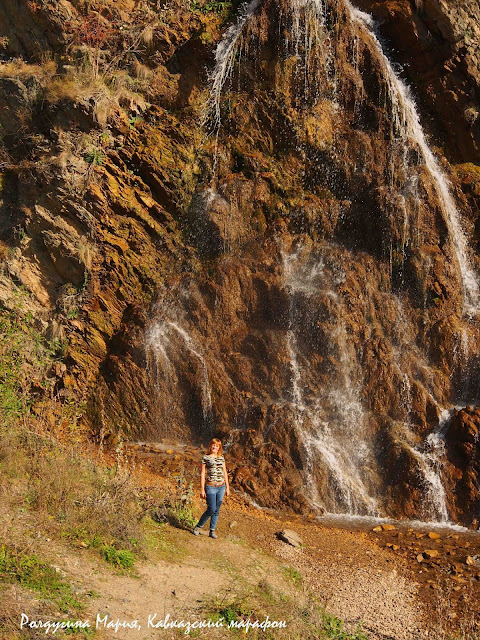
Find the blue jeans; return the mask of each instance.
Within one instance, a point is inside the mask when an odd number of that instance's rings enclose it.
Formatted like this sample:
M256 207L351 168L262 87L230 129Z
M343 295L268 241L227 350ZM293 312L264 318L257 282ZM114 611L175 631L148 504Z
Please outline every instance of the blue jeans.
M210 530L214 531L218 520L220 507L223 500L226 488L225 484L221 486L214 486L206 484L205 488L207 507L206 511L202 515L196 527L202 527L207 522L208 518L211 518L210 526Z

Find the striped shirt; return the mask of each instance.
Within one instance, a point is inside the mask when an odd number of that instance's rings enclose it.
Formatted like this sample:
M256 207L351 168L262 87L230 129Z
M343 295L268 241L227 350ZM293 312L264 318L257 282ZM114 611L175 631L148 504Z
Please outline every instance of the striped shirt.
M220 482L224 480L223 471L224 456L204 455L201 463L206 465L206 482Z

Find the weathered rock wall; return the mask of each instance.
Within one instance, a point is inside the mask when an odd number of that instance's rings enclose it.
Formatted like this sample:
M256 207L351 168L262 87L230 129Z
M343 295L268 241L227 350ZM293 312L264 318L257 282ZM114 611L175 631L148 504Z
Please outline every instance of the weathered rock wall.
M392 122L395 106L384 63L367 31L351 20L343 2L332 3L321 29L310 14L303 26L320 41L297 38L300 4L262 2L244 31L219 103L221 123L200 125L210 83L205 69L222 34L221 14L195 11L180 3L158 9L151 3L115 3L101 10L78 3L11 3L0 20L0 34L9 37L0 76L1 119L9 135L4 136L1 220L4 250L2 304L13 304L8 290L21 285L29 292L31 308L48 334L63 341L65 371L58 371L56 394L88 401L86 418L95 432L111 443L119 437L170 438L201 442L218 433L229 443L234 482L262 504L306 510L312 502L331 510L430 518L442 517L427 480L432 453L428 438L446 407L478 401L478 328L463 313L464 293L455 243L433 179L416 144ZM462 162L453 172L444 160L471 248L477 245L479 187L477 121L468 110L478 91L474 43L461 38L457 9L433 3L362 3L382 20L380 30L392 43L419 100L424 120L452 162ZM443 479L450 516L468 524L474 519L476 458L457 451L463 437L449 436ZM44 64L28 34L35 32L53 59ZM22 117L22 130L12 127L12 114ZM474 24L466 3L460 18ZM15 19L26 27L10 36Z

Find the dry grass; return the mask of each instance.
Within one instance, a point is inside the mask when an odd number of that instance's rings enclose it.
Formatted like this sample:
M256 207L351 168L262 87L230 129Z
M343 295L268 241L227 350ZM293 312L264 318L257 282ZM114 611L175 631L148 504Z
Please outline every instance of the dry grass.
M132 66L133 73L135 77L139 79L144 80L148 79L153 74L149 67L143 64L139 61L136 58Z
M0 587L0 640L19 640L23 639L34 640L39 640L45 636L43 630L27 629L19 630L19 622L22 614L30 604L31 600L25 594L24 589L15 585L2 585ZM51 610L44 606L43 614L51 615ZM40 615L40 611L37 605L37 611Z
M136 110L143 110L146 105L145 100L134 90L135 82L125 71L121 70L116 71L107 77L95 77L90 68L84 67L71 69L66 75L54 78L46 87L46 97L49 102L54 104L64 100L83 105L89 109L93 109L93 115L97 123L101 126L105 126L113 113L121 107L135 105Z
M21 509L33 515L41 529L67 538L82 546L95 547L100 551L106 546L116 549L141 552L144 548L141 521L147 510L161 500L151 491L147 497L135 486L120 457L109 466L96 464L79 452L90 448L81 424L82 406L75 402L56 402L50 394L54 378L48 376L57 364L55 348L48 344L38 332L29 317L18 311L0 313L0 491L4 508ZM23 299L18 299L19 308ZM58 441L63 436L64 444Z
M77 448L64 446L47 436L17 429L3 434L0 438L0 467L2 471L0 488L4 500L35 514L36 521L41 530L69 539L79 546L97 548L100 552L107 546L119 550L128 550L142 553L145 549L141 521L151 504L147 502L131 480L130 472L117 464L111 468L98 466L80 455Z
M57 67L55 61L48 61L40 65L36 65L28 64L21 59L14 59L14 60L0 63L0 76L3 77L16 78L22 80L29 78L35 78L42 84L51 80L55 75L57 71Z

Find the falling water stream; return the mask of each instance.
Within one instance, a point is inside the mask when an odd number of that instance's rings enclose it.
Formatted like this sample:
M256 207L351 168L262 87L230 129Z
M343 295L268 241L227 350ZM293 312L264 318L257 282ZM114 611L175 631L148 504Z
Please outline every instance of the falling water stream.
M360 401L361 376L342 318L342 299L336 294L335 283L325 275L321 259L312 262L298 251L290 254L283 253L283 266L285 287L290 297L290 320L286 338L291 374L291 401L298 435L305 452L310 497L313 504L326 504L319 497L314 478L319 465L325 469L333 495L329 497L328 506L333 512L374 516L382 512L374 477L375 455L366 427L368 417ZM429 146L411 92L395 71L376 34L373 19L344 0L348 18L372 45L382 66L388 94L394 141L407 168L409 149L415 148L433 185L449 234L452 250L459 269L463 295L463 313L468 318L474 317L480 306L480 293L477 277L470 263L468 244L447 178ZM330 298L331 315L336 317L336 326L329 337L338 348L340 374L323 393L314 397L308 391L307 379L313 375L307 356L301 349L296 327L296 305L318 296ZM286 45L298 60L303 56L304 89L305 97L314 95L321 83L315 78L316 88L313 92L309 58L317 45L324 64L328 64L331 44L325 26L328 0L291 0L292 24L292 41ZM415 444L408 434L402 444L416 462L424 483L426 517L447 523L449 518L446 495L442 483L443 433L445 413L438 426L421 444ZM217 140L221 122L221 99L226 83L231 77L244 43L242 37L262 0L252 0L241 12L235 24L228 29L215 54L215 66L210 76L210 92L205 111L205 123L210 117ZM419 175L409 176L401 194L399 186L396 196L402 220L402 247L406 244L412 223L409 219L406 198L416 201ZM398 364L403 387L404 403L410 404L410 377ZM179 328L171 325L183 338L191 353L201 359L191 340ZM357 67L359 63L358 40L353 49ZM164 346L159 348L161 354L166 355ZM210 401L204 392L205 406Z
M285 285L290 297L290 320L286 340L292 374L292 402L296 417L297 434L306 452L307 484L314 505L328 505L333 511L357 514L377 515L380 511L376 500L366 486L365 480L374 464L372 448L365 430L366 419L354 381L358 376L354 368L355 357L349 350L347 331L339 319L344 315L340 307L343 303L328 283L342 277L341 273L333 277L325 272L321 258L312 258L302 247L295 252L283 255ZM310 305L312 296L321 296L329 299L333 314L337 319L329 339L331 343L339 346L340 362L338 379L322 396L306 397L304 389L306 382L303 367L308 367L308 358L301 357L296 336L297 326L296 309L301 297ZM327 469L331 491L330 500L320 499L314 478L314 467L320 463Z
M208 426L212 408L211 390L206 361L200 349L186 329L181 326L177 320L158 320L151 326L146 338L147 351L153 355L157 376L161 373L166 377L171 391L172 397L176 397L177 393L176 387L178 383L175 378L175 360L181 352L181 348L175 349L175 334L180 337L187 351L188 357L195 359L200 366L201 372L199 379L199 384L204 426Z
M449 233L458 265L460 270L464 302L464 311L466 315L473 316L478 312L480 303L480 293L477 276L470 263L468 243L460 222L459 214L453 199L447 179L427 142L425 134L421 125L419 115L409 89L395 72L389 58L385 55L382 45L375 32L373 19L370 15L359 10L352 6L349 0L345 0L345 4L352 20L365 31L373 44L383 65L385 80L387 84L391 105L391 115L395 131L407 148L408 142L413 142L419 150L424 161L427 170L433 182Z

